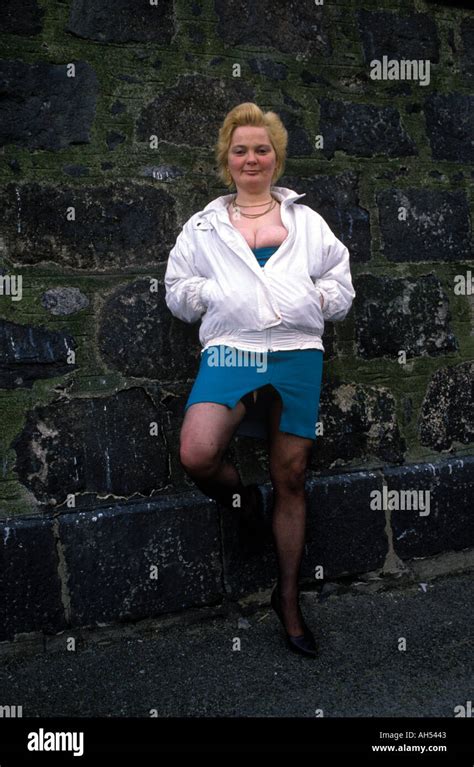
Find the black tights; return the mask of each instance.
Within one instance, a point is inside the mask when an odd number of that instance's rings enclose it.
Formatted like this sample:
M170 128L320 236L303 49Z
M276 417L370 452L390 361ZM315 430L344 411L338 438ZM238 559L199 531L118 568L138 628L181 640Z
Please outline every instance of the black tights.
M298 577L304 549L305 521L305 507L300 496L287 496L285 501L278 501L275 506L272 525L278 562L281 600L281 607L288 633L296 636L303 633L303 617L299 608L298 591ZM217 474L224 474L225 481L217 481L214 477L206 478L189 474L198 488L207 496L212 498L229 510L239 513L239 504L233 505L235 494L240 494L243 507L247 498L246 489L236 468L231 464L223 464ZM288 507L295 507L297 513L288 513Z

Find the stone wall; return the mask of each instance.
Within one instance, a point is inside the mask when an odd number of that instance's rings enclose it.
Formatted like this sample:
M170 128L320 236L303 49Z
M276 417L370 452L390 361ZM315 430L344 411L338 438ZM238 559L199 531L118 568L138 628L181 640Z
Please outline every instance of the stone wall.
M349 249L357 299L344 323L327 324L323 340L326 350L320 416L324 431L315 444L310 468L323 475L474 456L474 288L469 194L473 159L474 18L463 4L402 0L325 1L249 0L67 0L3 0L0 73L1 216L0 229L0 513L5 521L151 500L192 489L178 462L178 441L184 406L199 365L198 325L187 325L172 317L165 304L163 280L168 253L187 218L226 190L216 178L213 147L222 118L237 103L250 100L279 113L289 132L288 161L279 184L307 194L304 202L319 212ZM247 481L268 481L268 460L265 442L237 436L228 451ZM380 62L381 79L377 79L373 61Z
M320 416L324 431L314 447L313 469L373 466L470 453L473 447L474 309L468 190L474 153L472 141L474 18L461 8L418 2L278 2L132 2L126 0L8 3L3 4L0 141L2 146L0 349L0 409L2 421L1 513L14 516L69 503L95 505L99 496L146 497L188 486L177 461L176 448L184 402L198 367L198 326L185 326L166 310L162 281L167 255L185 219L214 197L227 192L216 181L212 148L222 116L239 101L252 100L279 113L290 133L287 169L278 183L306 193L305 203L321 213L350 251L357 299L345 323L325 325L326 362ZM430 60L430 83L412 79L372 79L372 60ZM243 470L261 480L267 469L264 445L244 436L231 447Z

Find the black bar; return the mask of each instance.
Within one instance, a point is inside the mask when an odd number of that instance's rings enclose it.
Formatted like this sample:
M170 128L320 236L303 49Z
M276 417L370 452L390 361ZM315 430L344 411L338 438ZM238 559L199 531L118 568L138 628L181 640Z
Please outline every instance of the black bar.
M125 758L137 755L154 755L166 753L308 753L326 755L359 755L371 763L430 764L455 764L460 767L472 767L474 763L474 726L471 718L287 718L81 718L0 718L0 767L17 767L24 764L97 764L97 756L120 755ZM46 747L53 745L59 749L61 743L54 733L70 733L62 743L70 750L28 750L28 743L36 739L36 745ZM373 746L390 746L392 750L374 751ZM141 767L152 762L146 759L131 767ZM83 733L83 755L79 754L81 744L79 733ZM412 746L425 747L425 752L414 751Z

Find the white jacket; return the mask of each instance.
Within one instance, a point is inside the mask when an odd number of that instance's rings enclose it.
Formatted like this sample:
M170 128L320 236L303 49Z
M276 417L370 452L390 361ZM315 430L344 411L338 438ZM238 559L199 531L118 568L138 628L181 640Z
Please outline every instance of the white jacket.
M286 188L273 186L270 190L281 203L280 211L282 222L288 231L287 238L262 268L241 232L231 224L226 207L234 195L230 194L216 198L185 223L170 254L165 275L166 303L172 314L185 322L194 323L203 315L199 336L203 348L220 343L262 351L284 348L324 348L321 340L325 320L338 321L345 319L355 296L351 278L348 249L333 233L323 218L308 206L293 203L304 196ZM320 294L324 297L324 305L321 309Z

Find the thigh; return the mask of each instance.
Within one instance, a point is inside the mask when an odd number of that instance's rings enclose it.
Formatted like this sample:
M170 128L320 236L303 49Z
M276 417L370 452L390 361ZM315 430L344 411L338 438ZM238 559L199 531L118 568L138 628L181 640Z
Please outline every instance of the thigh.
M245 405L239 400L236 406L232 409L225 405L211 402L202 402L193 404L187 409L180 433L181 450L186 452L203 451L216 455L222 455L226 450L232 437L246 412Z

